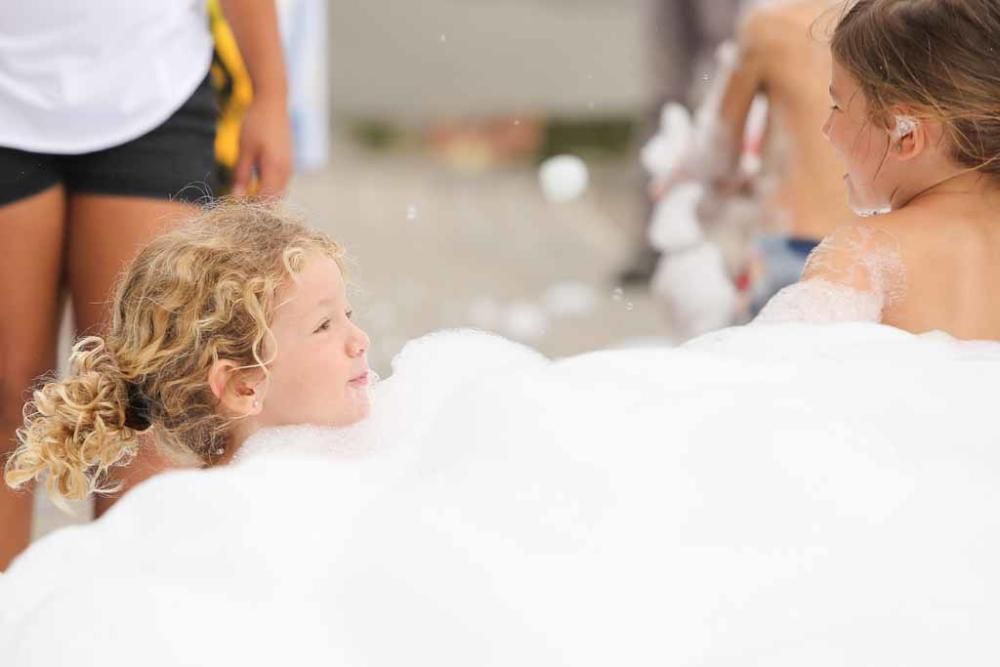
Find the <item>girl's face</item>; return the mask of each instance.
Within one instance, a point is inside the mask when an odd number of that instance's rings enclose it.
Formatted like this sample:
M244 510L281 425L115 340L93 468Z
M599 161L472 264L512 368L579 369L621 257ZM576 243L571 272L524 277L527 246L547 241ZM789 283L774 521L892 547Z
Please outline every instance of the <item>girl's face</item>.
M256 393L260 411L257 418L261 426L277 426L295 424L310 424L324 426L346 426L361 420L370 413L369 387L372 377L367 364L366 355L370 342L368 336L351 320L351 308L346 297L344 281L337 263L328 257L312 255L306 261L296 280L278 295L278 305L271 326L277 353L269 366L269 376L260 384Z
M868 113L868 105L857 82L834 60L831 88L832 107L829 116L823 127L823 132L846 167L844 178L848 188L849 206L860 215L867 215L889 209L893 193L896 189L898 165L889 155L891 140L889 131L878 127L871 122Z

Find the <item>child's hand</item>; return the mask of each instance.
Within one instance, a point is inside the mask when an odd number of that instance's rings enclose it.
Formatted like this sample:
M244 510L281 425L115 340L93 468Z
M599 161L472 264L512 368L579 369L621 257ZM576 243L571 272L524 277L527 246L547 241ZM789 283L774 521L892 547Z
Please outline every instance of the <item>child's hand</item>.
M292 147L290 122L285 98L255 97L246 113L241 130L238 160L234 172L233 196L282 197L292 173ZM252 183L255 175L257 183Z

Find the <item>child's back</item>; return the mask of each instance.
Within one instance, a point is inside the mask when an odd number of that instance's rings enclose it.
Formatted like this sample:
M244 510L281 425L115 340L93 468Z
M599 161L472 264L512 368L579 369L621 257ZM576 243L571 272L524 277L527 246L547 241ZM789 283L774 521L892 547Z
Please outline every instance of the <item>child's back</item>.
M801 283L773 300L761 317L780 320L797 311L816 319L873 319L916 333L940 329L960 338L1000 340L1000 132L999 84L994 63L982 54L1000 50L1000 0L950 0L946 3L900 2L896 0L857 0L842 16L832 39L831 111L823 130L843 166L849 205L862 214L882 213L835 231L811 257ZM827 295L859 295L856 304L878 304L876 309L839 309L846 299L827 299ZM814 306L824 300L837 306L824 312Z
M884 323L915 332L942 329L959 338L1000 340L1000 305L995 301L1000 289L1000 192L994 189L975 196L960 194L942 194L913 202L905 208L867 223L890 234L898 241L902 278L902 289L898 297L889 301L882 317Z

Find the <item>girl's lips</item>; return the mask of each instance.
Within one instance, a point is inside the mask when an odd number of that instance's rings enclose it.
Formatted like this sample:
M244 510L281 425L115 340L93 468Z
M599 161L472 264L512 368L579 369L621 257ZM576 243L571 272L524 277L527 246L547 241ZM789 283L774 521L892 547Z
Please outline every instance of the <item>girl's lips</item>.
M349 382L349 384L359 387L368 386L370 378L370 371L365 371L365 372L353 378Z

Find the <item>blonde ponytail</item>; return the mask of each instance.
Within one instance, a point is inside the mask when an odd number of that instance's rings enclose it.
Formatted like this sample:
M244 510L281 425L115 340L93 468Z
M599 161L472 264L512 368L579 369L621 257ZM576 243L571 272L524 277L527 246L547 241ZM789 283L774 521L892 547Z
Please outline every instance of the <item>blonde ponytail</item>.
M42 480L51 496L81 500L92 493L113 492L116 488L102 486L110 468L128 463L137 451L137 430L125 424L143 425L142 419L129 410L129 384L120 369L114 355L101 337L86 337L74 345L68 378L47 383L34 393L33 400L26 405L24 424L17 432L18 446L6 464L5 479L9 487L18 488L35 479Z

